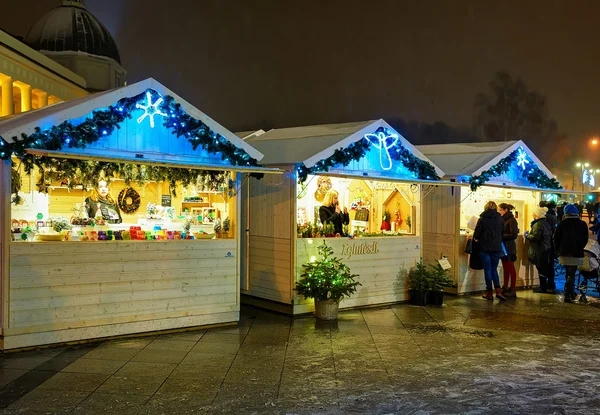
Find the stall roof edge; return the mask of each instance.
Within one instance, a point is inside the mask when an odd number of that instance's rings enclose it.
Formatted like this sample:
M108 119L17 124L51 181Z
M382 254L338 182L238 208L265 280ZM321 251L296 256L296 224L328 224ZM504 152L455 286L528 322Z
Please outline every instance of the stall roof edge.
M153 89L162 95L171 95L187 114L203 122L212 130L221 135L237 147L242 149L255 159L260 161L264 157L262 153L185 100L151 77L147 79L119 88L94 94L73 100L62 102L38 109L0 119L0 135L6 142L14 142L13 137L20 137L22 133L31 134L41 123L53 125L58 125L66 120L82 117L99 108L104 108L114 104L120 99L137 95L149 89Z
M409 142L383 119L332 124L327 124L273 129L261 134L258 130L243 139L265 155L262 161L265 165L273 164L280 165L286 164L293 165L303 163L307 167L311 167L319 161L330 157L337 149L341 149L363 138L365 134L371 133L380 127L384 127L398 134L403 145L416 156L431 163L440 177L444 176L444 171L425 155ZM241 135L246 133L237 133Z
M522 147L543 172L553 179L555 176L537 157L522 140L512 140L514 141L498 142L456 143L446 144L420 145L416 147L428 157L444 171L448 177L459 176L475 176L492 166L519 147Z

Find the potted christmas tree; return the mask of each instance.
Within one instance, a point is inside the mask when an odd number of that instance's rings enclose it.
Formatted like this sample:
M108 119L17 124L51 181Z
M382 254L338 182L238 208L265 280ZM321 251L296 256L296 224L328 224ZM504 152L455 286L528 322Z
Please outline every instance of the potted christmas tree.
M416 305L423 306L427 305L427 300L428 294L432 287L431 275L426 266L423 262L419 262L408 272L408 283L410 295L410 300L411 304Z
M447 270L442 267L438 262L436 265L430 265L430 279L431 283L430 290L428 294L428 304L440 306L443 304L444 290L447 287L455 287L456 285L455 281L449 276Z
M315 314L317 318L325 320L333 320L337 319L339 303L344 297L349 296L356 292L357 286L362 285L354 279L359 275L350 273L350 268L339 259L333 256L333 249L324 243L318 247L318 252L321 257L321 261L310 262L303 265L304 271L301 275L299 280L296 284L295 289L298 293L306 298L313 298L315 301Z

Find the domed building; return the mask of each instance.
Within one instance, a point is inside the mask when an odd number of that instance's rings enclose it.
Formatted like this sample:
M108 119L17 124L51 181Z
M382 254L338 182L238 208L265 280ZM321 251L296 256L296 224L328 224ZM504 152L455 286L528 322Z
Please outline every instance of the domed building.
M86 80L88 91L100 91L116 88L124 85L126 72L120 63L120 56L116 43L107 29L86 8L82 0L63 0L61 4L41 18L30 30L24 40L26 44L79 75Z

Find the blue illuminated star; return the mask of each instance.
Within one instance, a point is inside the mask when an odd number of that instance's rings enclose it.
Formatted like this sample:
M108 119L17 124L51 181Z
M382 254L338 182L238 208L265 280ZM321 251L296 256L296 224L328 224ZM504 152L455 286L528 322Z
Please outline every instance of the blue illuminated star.
M388 150L394 146L398 143L399 136L395 134L391 134L387 135L383 132L380 132L376 134L366 134L365 137L374 147L380 150L380 165L383 170L390 170L392 167L392 160ZM387 140L392 139L391 142Z
M521 167L524 171L526 168L526 164L529 164L529 161L527 159L527 155L524 150L520 147L518 150L517 159L517 166Z
M168 116L159 110L158 106L163 102L163 98L159 98L155 103L152 103L152 97L150 92L146 92L147 101L147 105L143 105L138 103L136 104L136 108L144 109L144 114L138 118L137 122L140 123L147 117L149 117L150 123L151 128L154 128L154 115Z

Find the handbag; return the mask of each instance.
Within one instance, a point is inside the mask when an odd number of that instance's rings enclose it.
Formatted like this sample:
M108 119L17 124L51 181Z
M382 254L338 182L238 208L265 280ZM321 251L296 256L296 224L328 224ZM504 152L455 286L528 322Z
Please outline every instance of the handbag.
M477 242L473 242L472 245L472 252L470 256L469 257L469 268L473 270L482 270L483 268L483 264L479 255L480 250L479 247L479 243Z
M473 246L473 238L468 238L466 242L465 248L464 251L467 254L472 254Z

